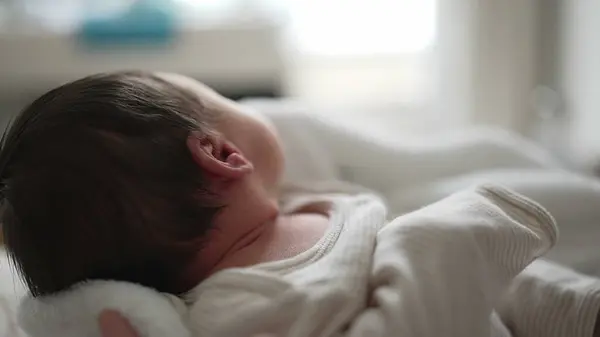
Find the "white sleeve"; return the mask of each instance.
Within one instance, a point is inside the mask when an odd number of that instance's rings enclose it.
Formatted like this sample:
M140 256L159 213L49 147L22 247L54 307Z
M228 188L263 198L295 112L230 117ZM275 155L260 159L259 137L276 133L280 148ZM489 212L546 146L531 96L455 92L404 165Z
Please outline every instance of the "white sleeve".
M506 336L509 332L500 323L493 311L512 279L532 261L548 250L556 241L556 227L548 213L536 204L515 194L497 187L487 187L456 194L444 200L408 215L399 217L380 231L373 261L372 283L374 288L370 308L359 315L349 329L348 336L418 336L445 337L474 336Z
M513 333L515 337L592 337L600 309L600 280L580 274L574 271L546 261L539 260L535 262L516 277L499 307L499 311L503 320Z

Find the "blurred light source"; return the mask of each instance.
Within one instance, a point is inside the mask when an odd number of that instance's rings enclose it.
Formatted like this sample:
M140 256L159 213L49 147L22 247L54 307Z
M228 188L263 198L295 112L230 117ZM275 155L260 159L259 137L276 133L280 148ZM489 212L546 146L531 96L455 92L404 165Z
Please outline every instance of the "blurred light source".
M409 53L423 50L433 43L435 31L435 0L373 0L369 1L359 0L288 0L290 5L289 9L293 27L293 32L297 39L299 49L310 54L344 55Z
M333 56L350 55L392 54L418 52L433 44L435 35L436 7L436 0L262 0L176 0L205 14L221 14L234 11L241 7L265 10L284 15L289 22L291 36L300 52L313 55L329 55Z
M234 0L175 0L175 2L184 5L188 9L194 10L195 9L210 13L219 12L225 12L232 11L240 1Z

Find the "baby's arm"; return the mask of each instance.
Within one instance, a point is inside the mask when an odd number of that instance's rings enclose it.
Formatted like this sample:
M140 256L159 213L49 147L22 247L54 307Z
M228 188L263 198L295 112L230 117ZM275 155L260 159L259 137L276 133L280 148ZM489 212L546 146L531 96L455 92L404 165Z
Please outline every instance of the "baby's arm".
M595 278L583 275L571 270L546 261L536 261L515 278L502 302L499 311L504 322L512 331L515 337L593 337L600 336L599 316L600 308L600 280Z
M556 229L550 216L539 206L513 193L497 187L488 187L460 193L411 214L397 218L380 231L373 261L373 273L371 281L374 287L371 308L360 314L351 327L349 336L398 335L409 336L508 336L509 333L493 311L512 280L533 260L548 250L556 240Z

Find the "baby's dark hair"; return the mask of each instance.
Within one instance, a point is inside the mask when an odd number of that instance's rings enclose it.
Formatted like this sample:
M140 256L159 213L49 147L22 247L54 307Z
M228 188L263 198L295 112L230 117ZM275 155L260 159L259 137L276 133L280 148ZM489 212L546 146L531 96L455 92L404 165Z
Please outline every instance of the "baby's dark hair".
M205 108L197 96L152 74L140 72L120 72L90 76L59 87L45 94L23 110L5 132L1 140L0 159L0 192L2 232L11 259L34 296L46 295L64 290L81 281L93 279L112 279L138 283L164 292L180 293L176 280L192 257L197 254L219 208L216 196L208 191L206 179L187 150L186 139L191 131L210 133L215 116Z

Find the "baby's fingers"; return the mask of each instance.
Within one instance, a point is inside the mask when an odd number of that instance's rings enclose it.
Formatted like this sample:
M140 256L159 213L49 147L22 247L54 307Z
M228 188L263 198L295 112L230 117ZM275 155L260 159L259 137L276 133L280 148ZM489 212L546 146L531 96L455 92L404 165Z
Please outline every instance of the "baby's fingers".
M99 315L98 319L98 323L103 337L140 337L128 321L122 315L115 311L111 310L105 310Z

